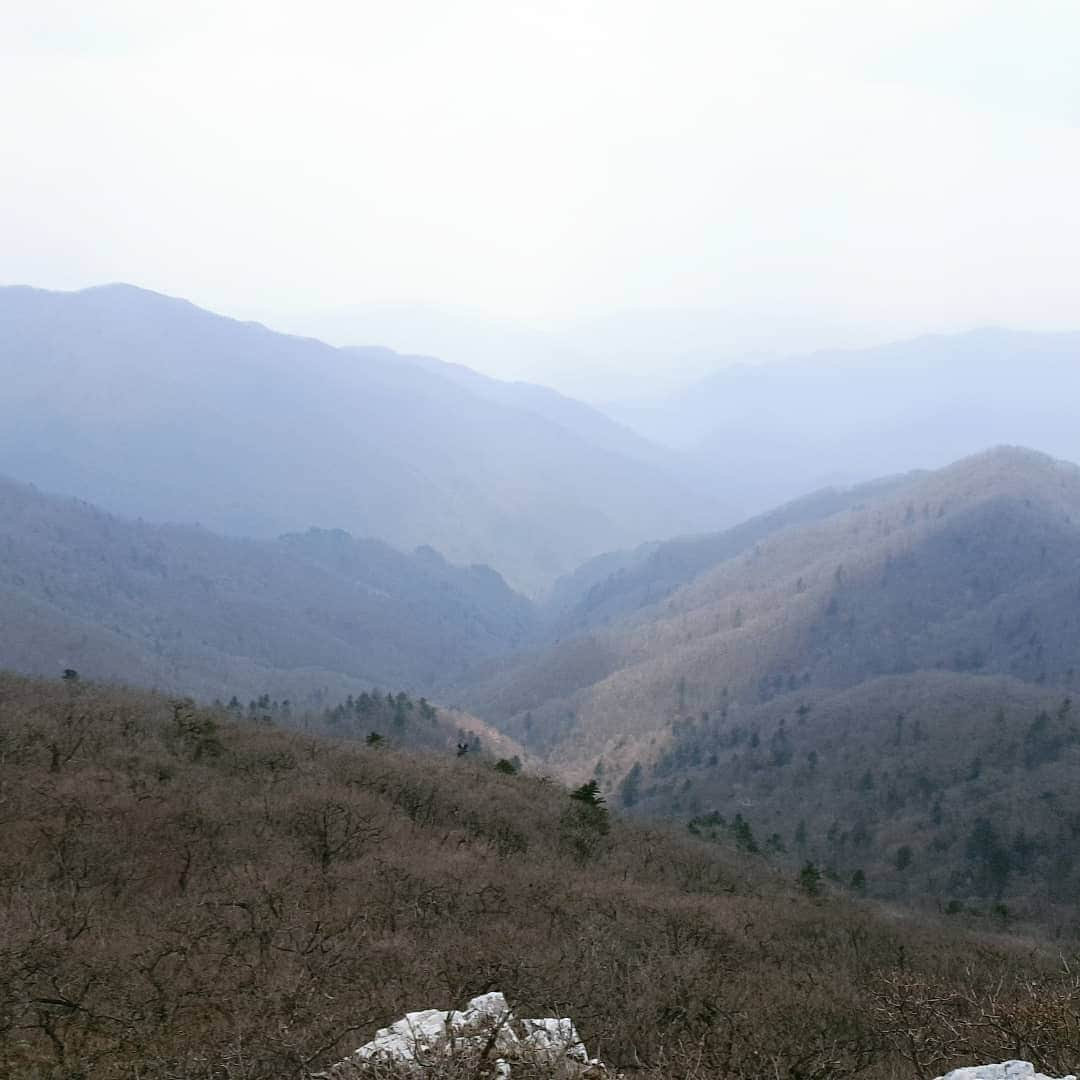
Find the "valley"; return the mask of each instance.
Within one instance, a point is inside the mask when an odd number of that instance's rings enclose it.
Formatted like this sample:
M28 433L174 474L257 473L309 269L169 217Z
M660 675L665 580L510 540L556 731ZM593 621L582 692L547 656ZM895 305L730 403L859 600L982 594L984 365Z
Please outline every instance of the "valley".
M6 404L0 491L0 672L0 743L7 842L34 855L26 870L0 878L12 942L3 958L11 1075L60 1075L73 1054L109 1078L139 1060L156 1076L213 1077L240 1037L255 1047L245 1077L316 1068L347 1054L354 1027L403 1012L434 983L456 1001L497 986L539 1016L568 1004L605 1061L660 1080L703 1060L733 1080L756 1078L764 1061L782 1077L901 1077L1007 1052L1004 1031L1024 1030L1017 1052L1064 1072L1077 1048L1067 1025L1035 1028L1024 993L1070 1010L1077 990L1052 959L1080 939L1080 788L1080 467L1032 449L1001 445L946 464L816 489L737 521L732 487L706 467L556 393L385 350L329 347L213 316L177 301L123 288L64 296L0 291L2 355L28 373ZM283 387L265 454L244 396L266 377ZM132 408L87 407L94 379L132 381ZM829 993L792 1028L797 999L824 978ZM41 937L15 901L31 889ZM961 1026L926 1002L949 994ZM114 935L134 966L93 944ZM77 923L96 935L59 956L57 942L78 940ZM273 1038L256 1036L268 1008L279 1027ZM398 974L372 981L359 974L365 965ZM232 374L210 399L216 364ZM732 977L717 997L715 970Z
M656 2L495 0L0 3L0 606L0 1080L1078 1080L1080 1073L1080 103L1077 3Z

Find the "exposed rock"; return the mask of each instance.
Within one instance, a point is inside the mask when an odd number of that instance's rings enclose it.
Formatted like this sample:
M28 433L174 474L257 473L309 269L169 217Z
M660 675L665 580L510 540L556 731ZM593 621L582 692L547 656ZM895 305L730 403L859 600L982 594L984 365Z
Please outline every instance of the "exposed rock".
M529 1019L521 1021L525 1034L522 1043L523 1048L528 1048L532 1057L550 1059L560 1057L566 1057L582 1063L588 1063L590 1059L571 1019L545 1019Z
M490 1059L488 1070L493 1080L510 1080L515 1063L559 1065L561 1075L589 1080L609 1075L601 1062L590 1058L571 1018L515 1019L502 993L494 992L472 999L463 1011L429 1009L410 1013L387 1028L377 1030L375 1037L322 1075L329 1080L342 1080L361 1076L379 1065L419 1071L448 1056L470 1055L482 1066L484 1056Z
M1002 1063L960 1068L949 1072L936 1080L1053 1080L1055 1079L1036 1072L1034 1066L1029 1062L1014 1060ZM1059 1080L1078 1080L1071 1074Z

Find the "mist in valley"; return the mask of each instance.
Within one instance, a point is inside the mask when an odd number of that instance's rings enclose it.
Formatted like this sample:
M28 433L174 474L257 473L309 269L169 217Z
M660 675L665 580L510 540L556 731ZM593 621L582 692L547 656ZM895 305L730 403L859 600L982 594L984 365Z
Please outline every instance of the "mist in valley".
M992 1062L974 1080L1078 1071L1080 998L1080 316L1078 12L1068 3L758 4L313 3L9 4L0 3L0 173L0 1074L19 1080L306 1080L384 1076L788 1080L948 1080L950 1068Z

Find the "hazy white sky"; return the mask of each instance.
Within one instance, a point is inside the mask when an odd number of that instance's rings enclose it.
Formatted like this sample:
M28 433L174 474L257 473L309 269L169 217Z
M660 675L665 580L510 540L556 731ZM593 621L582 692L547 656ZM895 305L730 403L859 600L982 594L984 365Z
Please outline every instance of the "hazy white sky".
M1039 328L1080 326L1080 4L1075 0L578 0L355 0L349 3L206 0L0 0L0 280L64 288L121 279L187 297L225 312L275 317L346 305L406 301L476 309L501 317L543 321L640 308L700 308L848 325L934 329L990 323Z

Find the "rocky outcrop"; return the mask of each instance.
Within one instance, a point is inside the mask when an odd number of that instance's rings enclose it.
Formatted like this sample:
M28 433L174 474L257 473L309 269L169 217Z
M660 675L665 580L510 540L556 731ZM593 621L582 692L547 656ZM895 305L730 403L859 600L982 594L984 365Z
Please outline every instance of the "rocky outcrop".
M387 1028L380 1029L373 1038L322 1075L327 1080L348 1080L365 1076L381 1066L393 1066L404 1072L420 1072L449 1057L469 1058L496 1080L511 1078L515 1064L548 1065L561 1076L588 1079L610 1076L601 1062L590 1058L571 1018L516 1019L502 994L494 991L471 1000L462 1011L429 1009L410 1013Z
M1002 1063L961 1068L952 1071L936 1080L1056 1080L1041 1073L1036 1072L1034 1066L1029 1062L1014 1060ZM1078 1080L1072 1074L1059 1080Z
M517 1019L501 993L494 991L471 1000L463 1011L427 1009L409 1013L389 1027L378 1030L375 1037L321 1075L324 1080L357 1080L369 1076L385 1076L388 1068L396 1075L420 1075L448 1062L469 1066L468 1075L495 1080L512 1080L516 1066L535 1077L537 1066L544 1067L544 1074L564 1080L620 1080L598 1060L590 1058L571 1018ZM953 1070L936 1080L1079 1080L1074 1074L1055 1079L1037 1071L1030 1062L1014 1060L1001 1063L972 1066Z

